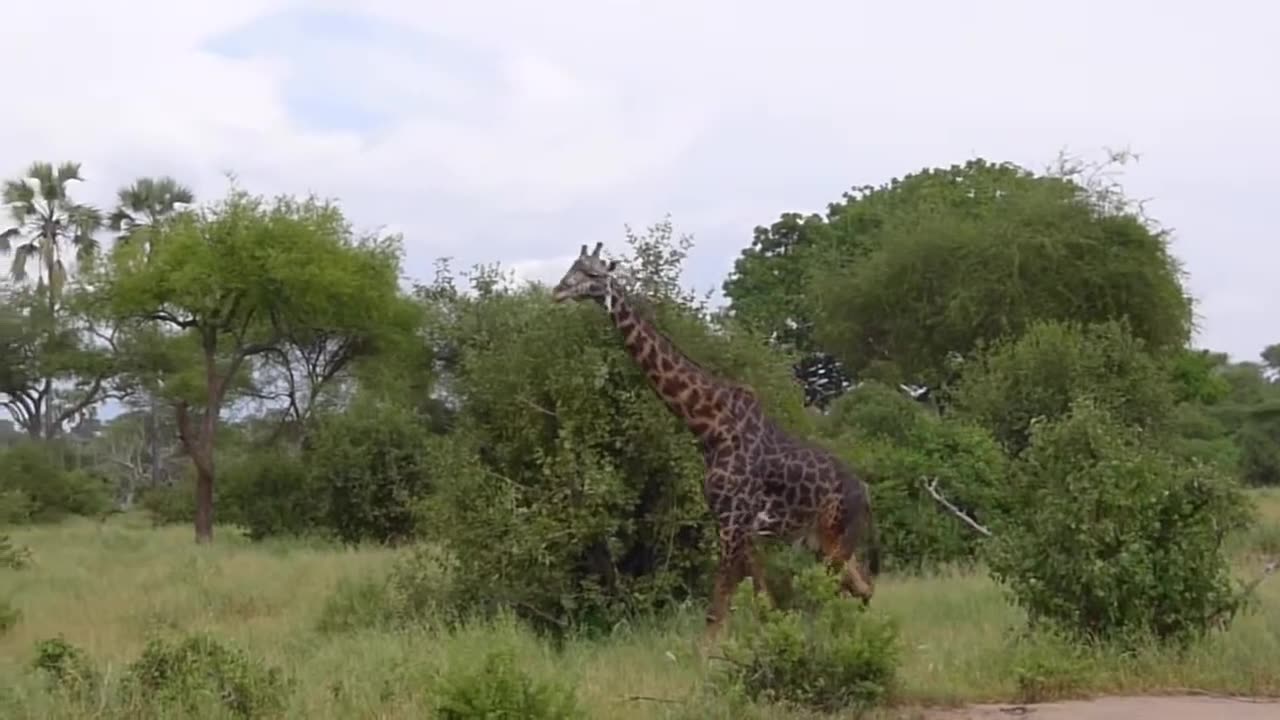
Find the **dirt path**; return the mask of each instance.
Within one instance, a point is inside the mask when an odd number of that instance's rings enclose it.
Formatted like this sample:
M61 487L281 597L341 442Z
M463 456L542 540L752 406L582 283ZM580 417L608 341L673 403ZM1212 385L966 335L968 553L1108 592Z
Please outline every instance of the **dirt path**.
M927 720L986 720L1024 718L1028 720L1280 720L1280 700L1262 700L1208 696L1185 695L1181 696L1135 697L1108 697L1086 700L1026 705L1002 704L973 706L969 708L925 711L924 716Z

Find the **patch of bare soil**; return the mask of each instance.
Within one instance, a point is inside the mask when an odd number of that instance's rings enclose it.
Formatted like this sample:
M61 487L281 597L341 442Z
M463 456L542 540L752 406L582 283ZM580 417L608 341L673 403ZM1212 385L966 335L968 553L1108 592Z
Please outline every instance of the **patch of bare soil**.
M1200 695L1180 695L1175 696L1107 697L1083 700L1024 705L1010 704L977 705L958 709L942 709L925 711L922 716L928 720L1014 720L1018 718L1029 720L1280 720L1280 700Z

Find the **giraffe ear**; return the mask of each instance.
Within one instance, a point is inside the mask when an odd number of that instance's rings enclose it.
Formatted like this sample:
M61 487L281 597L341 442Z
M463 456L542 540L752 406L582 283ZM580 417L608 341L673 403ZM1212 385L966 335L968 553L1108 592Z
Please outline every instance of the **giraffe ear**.
M617 265L617 260L610 260L607 266L607 271L611 273L616 269Z

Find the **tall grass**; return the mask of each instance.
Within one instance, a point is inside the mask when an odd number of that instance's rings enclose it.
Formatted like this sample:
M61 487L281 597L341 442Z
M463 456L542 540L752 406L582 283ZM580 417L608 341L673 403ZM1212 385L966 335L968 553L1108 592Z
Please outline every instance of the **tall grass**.
M347 549L316 543L271 542L251 544L224 530L213 547L195 548L186 527L153 529L136 517L106 522L80 521L10 531L13 541L32 549L32 566L23 570L0 569L0 604L8 600L20 619L0 635L0 715L13 718L100 717L127 664L137 658L150 638L205 631L284 671L294 681L286 705L289 718L430 717L436 687L451 669L476 666L490 649L507 649L532 676L574 685L588 717L629 718L808 717L785 709L744 707L707 698L706 682L716 665L699 660L692 645L700 629L701 605L672 617L618 628L607 640L572 640L555 651L510 620L453 627L347 627L333 624L331 599L339 586L386 576L397 552L378 548ZM1181 653L1153 648L1125 656L1107 650L1073 649L1049 636L1022 634L1022 616L984 574L945 572L923 577L882 577L873 606L897 619L904 647L897 704L910 706L1194 688L1225 693L1280 695L1280 579L1262 584L1254 611L1239 618L1230 629ZM102 678L96 701L76 703L52 690L30 667L36 642L58 636L83 649ZM1280 523L1280 492L1257 495L1266 525L1233 542L1242 579L1258 571Z

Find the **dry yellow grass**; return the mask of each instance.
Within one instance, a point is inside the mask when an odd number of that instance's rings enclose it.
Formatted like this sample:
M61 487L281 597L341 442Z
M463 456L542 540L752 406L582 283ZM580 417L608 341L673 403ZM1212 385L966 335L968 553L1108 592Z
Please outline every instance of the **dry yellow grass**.
M19 622L0 637L0 689L0 708L19 718L85 717L94 713L52 696L28 669L36 641L60 635L84 649L111 685L151 636L206 630L283 669L298 682L287 700L290 718L429 717L432 684L451 665L475 663L489 646L509 646L532 673L573 684L591 717L806 717L774 708L732 708L707 700L702 691L709 671L693 653L701 607L660 623L620 629L607 640L573 641L557 653L510 622L446 632L423 628L393 631L371 630L323 634L316 627L326 602L341 579L384 575L396 557L392 550L346 549L292 542L249 543L224 530L213 547L195 548L187 528L153 529L137 518L117 518L105 524L83 521L10 531L14 541L32 549L34 566L22 571L0 570L0 595L23 613ZM907 706L1014 700L1032 691L1054 697L1192 688L1225 693L1280 695L1280 579L1262 585L1257 610L1238 619L1231 629L1181 654L1152 649L1126 658L1100 651L1071 660L1063 647L1044 639L1016 643L1010 631L1020 627L1021 615L984 575L952 573L922 578L883 577L874 607L898 619L904 648L897 702ZM1280 529L1280 492L1259 494L1260 514ZM1243 578L1257 571L1263 560L1255 554L1240 556L1239 571Z

